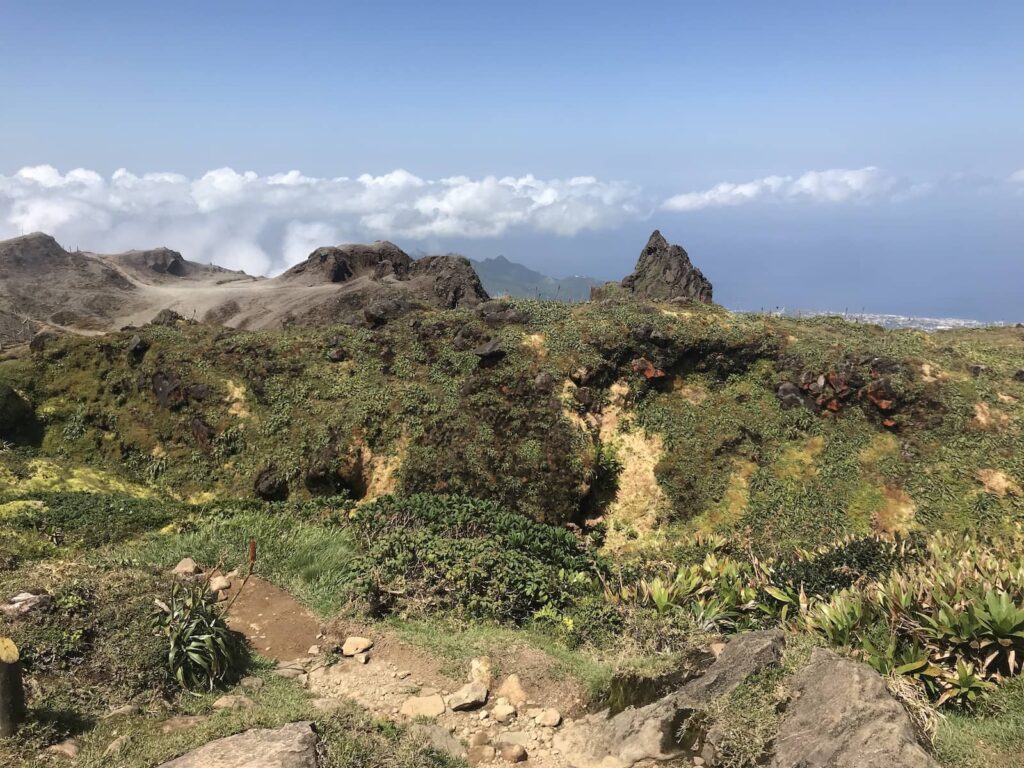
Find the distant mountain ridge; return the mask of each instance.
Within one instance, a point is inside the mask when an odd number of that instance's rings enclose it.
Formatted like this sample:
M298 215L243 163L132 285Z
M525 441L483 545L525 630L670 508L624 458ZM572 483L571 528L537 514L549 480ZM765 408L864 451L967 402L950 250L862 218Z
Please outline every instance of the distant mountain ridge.
M602 282L587 276L572 276L561 278L552 277L510 260L502 255L492 258L480 260L469 259L489 295L529 298L554 299L569 302L589 301L591 288L602 284Z
M245 329L277 328L287 325L328 325L336 323L375 325L419 305L440 308L473 307L489 298L467 259L457 256L428 256L415 260L390 242L319 247L306 260L274 278L262 278L186 260L180 253L164 248L109 255L66 250L50 235L34 233L0 242L0 343L27 341L40 330L97 333L146 324L164 309L177 315Z

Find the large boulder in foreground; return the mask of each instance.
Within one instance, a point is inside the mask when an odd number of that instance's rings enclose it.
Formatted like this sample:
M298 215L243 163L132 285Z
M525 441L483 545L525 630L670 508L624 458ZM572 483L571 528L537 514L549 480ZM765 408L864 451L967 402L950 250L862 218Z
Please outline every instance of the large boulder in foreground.
M582 719L555 736L554 745L573 768L627 768L641 762L671 760L700 752L702 735L679 733L691 716L704 710L714 701L731 693L750 676L776 665L781 661L785 638L779 630L737 634L729 642L720 656L702 676L688 682L680 690L644 707L629 707L611 718L604 712Z
M687 253L681 246L668 243L659 230L654 230L640 255L634 272L622 281L621 287L640 298L658 301L665 301L682 299L708 303L712 302L712 285L698 268L692 264ZM595 300L607 295L607 287L592 288L591 298Z
M797 673L791 682L793 694L776 739L772 768L939 768L938 764L918 743L909 717L903 707L888 693L883 678L868 666L840 656L832 651L818 648L813 651L809 664Z
M318 738L309 721L302 721L289 724L276 729L254 729L232 736L216 740L163 764L158 768L318 768L317 750Z

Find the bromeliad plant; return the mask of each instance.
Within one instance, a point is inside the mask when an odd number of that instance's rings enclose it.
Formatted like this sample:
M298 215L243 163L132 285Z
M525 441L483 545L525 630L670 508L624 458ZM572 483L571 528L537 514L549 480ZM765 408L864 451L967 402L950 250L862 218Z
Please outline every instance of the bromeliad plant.
M241 646L236 636L228 629L223 616L216 606L215 599L202 585L187 587L175 583L168 602L156 599L152 622L155 633L166 637L168 649L167 661L170 672L176 681L187 690L205 689L210 690L235 674L242 663Z
M812 605L800 618L800 625L824 636L830 643L851 648L881 673L902 675L921 685L936 703L971 707L983 693L1008 676L1019 674L1024 668L1024 536L1019 533L998 539L962 538L937 533L928 543L926 557L906 570L849 590L844 590Z
M660 618L680 618L705 631L731 632L771 623L817 633L834 646L846 648L885 675L897 675L922 688L938 705L972 706L986 691L1006 677L1024 672L1024 531L998 537L958 537L942 534L894 542L877 538L851 538L785 559L762 561L730 555L724 542L712 547L701 564L685 566L655 565L657 575L613 591L606 586L606 598L613 603L631 603L652 609Z

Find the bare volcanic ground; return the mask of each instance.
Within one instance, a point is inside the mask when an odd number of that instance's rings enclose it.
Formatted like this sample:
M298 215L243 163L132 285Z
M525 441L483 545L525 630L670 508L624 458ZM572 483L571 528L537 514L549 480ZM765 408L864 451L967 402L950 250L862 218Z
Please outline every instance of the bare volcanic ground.
M187 318L251 329L274 328L293 323L310 325L342 322L373 323L375 317L393 315L415 306L457 307L472 306L489 298L467 259L456 256L435 256L414 260L390 242L319 248L304 262L275 278L260 278L214 266L187 261L177 252L164 248L109 255L66 251L50 235L36 233L0 242L0 343L27 341L39 330L53 329L95 334L149 322L160 310L169 309Z

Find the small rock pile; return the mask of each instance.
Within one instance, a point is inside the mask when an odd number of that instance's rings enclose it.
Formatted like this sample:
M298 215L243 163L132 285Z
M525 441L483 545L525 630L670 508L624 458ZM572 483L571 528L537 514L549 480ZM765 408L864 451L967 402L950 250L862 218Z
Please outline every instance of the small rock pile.
M222 574L214 570L209 573L206 585L208 591L219 601L226 600L229 592L240 575L235 569L226 574ZM171 574L175 577L182 580L194 580L203 575L203 569L191 558L184 558L172 569Z
M341 660L332 662L320 657L300 659L280 664L275 674L294 679L318 695L313 705L325 710L336 708L342 699L354 700L379 716L417 721L412 727L435 748L465 759L472 765L502 761L512 763L530 760L531 764L551 767L564 765L551 746L555 731L562 725L562 715L557 709L538 706L530 700L518 676L512 673L494 688L490 660L485 657L472 660L467 681L456 690L449 691L418 684L410 672L386 663L371 664L373 641L364 637L348 637L341 646Z

